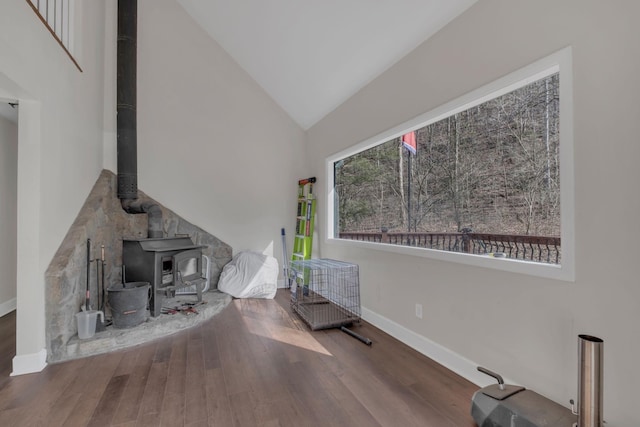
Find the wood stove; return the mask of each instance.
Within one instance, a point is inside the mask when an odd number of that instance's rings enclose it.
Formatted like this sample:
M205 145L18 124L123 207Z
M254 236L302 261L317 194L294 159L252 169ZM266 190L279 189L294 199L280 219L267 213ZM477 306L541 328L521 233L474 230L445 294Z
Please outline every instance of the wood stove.
M129 240L123 240L123 264L125 268L127 282L149 282L151 286L151 292L149 308L151 316L155 317L161 314L164 297L172 297L177 294L183 294L186 289L194 288L198 301L202 301L202 293L206 286L207 279L204 274L202 250L205 246L195 245L189 237L175 237L173 238L153 238Z

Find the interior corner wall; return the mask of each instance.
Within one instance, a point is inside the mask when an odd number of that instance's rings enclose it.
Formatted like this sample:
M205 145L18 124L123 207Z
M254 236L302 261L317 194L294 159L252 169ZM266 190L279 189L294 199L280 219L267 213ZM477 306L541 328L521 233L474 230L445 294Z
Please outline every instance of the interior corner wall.
M267 253L281 260L280 229L287 226L288 236L294 234L297 180L307 176L305 133L266 93L187 13L175 0L138 0L138 103L137 107L139 188L149 195L181 216L229 244L235 253L242 250L253 250ZM115 120L104 121L115 126Z
M5 315L15 307L16 289L16 249L17 239L16 235L17 213L16 207L17 197L17 166L18 144L18 125L0 116L0 252L0 298L0 316Z
M111 171L117 174L117 93L116 89L117 77L117 1L106 1L105 6L104 66L103 97L104 95L103 124L103 168Z
M0 91L20 101L21 111L19 120L18 199L17 319L16 358L30 355L39 360L45 347L44 320L44 272L78 212L102 168L104 13L105 8L103 2L84 2L78 11L74 36L82 40L77 45L77 56L82 72L78 70L26 1L0 1Z
M640 289L637 270L637 243L640 238L640 200L638 196L640 147L640 104L637 99L640 92L640 31L635 18L640 15L640 3L629 1L482 0L476 4L322 120L307 132L312 169L320 178L320 203L326 196L326 157L411 119L565 47L572 46L573 74L575 237L575 282L564 282L410 256L351 247L322 241L322 255L360 264L362 307L469 359L566 406L577 394L577 334L588 333L604 339L604 417L609 426L627 427L640 424L640 414L636 408L636 384L640 383L638 326L640 322ZM416 302L424 305L422 320L413 315Z

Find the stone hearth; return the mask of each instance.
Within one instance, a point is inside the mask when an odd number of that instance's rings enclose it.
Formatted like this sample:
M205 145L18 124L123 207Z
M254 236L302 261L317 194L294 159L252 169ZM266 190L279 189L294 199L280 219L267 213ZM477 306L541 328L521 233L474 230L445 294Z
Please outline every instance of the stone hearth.
M123 211L120 201L116 196L116 175L109 171L103 170L81 210L57 251L45 274L46 300L46 331L48 363L57 362L85 355L83 348L92 345L78 342L75 314L79 312L85 301L86 281L86 240L91 238L91 259L100 258L100 248L104 244L105 254L105 288L122 281L122 240L144 238L147 232L147 215L130 215ZM216 291L221 270L232 258L232 248L212 235L185 220L170 210L151 199L140 191L138 196L141 201L152 201L162 208L164 237L189 236L195 244L206 246L202 253L211 258L210 292L216 294L214 306L227 304L229 300ZM171 333L171 325L175 322L175 330L183 329L190 322L196 322L208 316L198 315L187 322L174 315L164 321L164 314L143 327L157 330L152 334L154 338ZM95 260L91 263L90 278L93 302L98 291ZM142 325L135 328L120 330L125 334L137 335ZM94 344L95 348L105 352L115 349L109 345ZM126 340L114 337L112 343ZM130 345L140 344L132 337ZM107 308L104 316L111 317ZM111 336L121 336L119 332ZM97 308L94 301L93 308Z
M156 317L148 317L147 321L138 326L128 329L117 329L112 326L107 327L105 331L98 332L91 338L82 340L76 335L70 338L61 355L60 360L69 360L122 349L148 342L197 325L211 318L227 306L232 299L230 295L215 290L203 294L203 304L196 307L198 314L188 314L180 313L163 315ZM184 302L194 301L194 298L184 297L179 297L165 301L165 305L170 307L179 306Z

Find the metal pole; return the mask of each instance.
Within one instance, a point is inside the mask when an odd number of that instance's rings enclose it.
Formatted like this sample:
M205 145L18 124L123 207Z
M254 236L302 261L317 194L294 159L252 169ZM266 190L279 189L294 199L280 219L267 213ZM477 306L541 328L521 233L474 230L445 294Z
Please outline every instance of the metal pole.
M101 272L100 289L101 301L100 305L99 310L103 311L105 307L105 267L106 263L105 258L105 246L101 244Z
M578 358L579 362L578 385L578 427L603 427L603 396L602 392L603 378L603 340L599 338L587 335L579 335L579 341Z
M91 310L90 305L90 280L91 272L90 274L91 252L91 240L87 238L86 245L86 290L85 307L86 311Z
M289 271L288 266L286 241L285 228L281 228L282 243L283 265L283 272L285 283L287 288L291 288L291 280Z
M408 207L407 211L408 211L407 215L408 221L408 232L411 232L411 151L407 149L408 157L407 178L407 182L408 190L407 188L408 198Z
M363 343L371 347L372 343L373 342L369 339L349 329L344 326L341 326L341 330L351 336L357 339Z
M118 0L117 68L117 174L118 199L138 199L137 176L137 0Z

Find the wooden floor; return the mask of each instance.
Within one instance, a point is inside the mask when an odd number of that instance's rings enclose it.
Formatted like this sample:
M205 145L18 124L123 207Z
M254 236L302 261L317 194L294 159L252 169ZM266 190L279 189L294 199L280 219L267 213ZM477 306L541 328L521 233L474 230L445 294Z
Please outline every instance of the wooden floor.
M353 329L374 341L370 348L337 329L312 332L289 310L289 290L279 290L275 300L235 300L217 316L195 328L131 349L48 366L43 372L10 378L11 356L3 352L15 350L15 330L15 315L6 315L0 321L0 426L11 426L335 426L470 427L475 425L469 414L471 396L477 387L364 322Z

